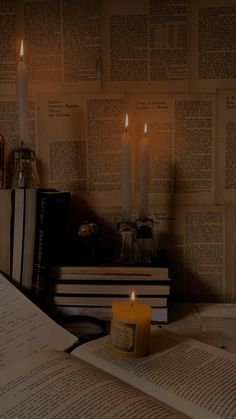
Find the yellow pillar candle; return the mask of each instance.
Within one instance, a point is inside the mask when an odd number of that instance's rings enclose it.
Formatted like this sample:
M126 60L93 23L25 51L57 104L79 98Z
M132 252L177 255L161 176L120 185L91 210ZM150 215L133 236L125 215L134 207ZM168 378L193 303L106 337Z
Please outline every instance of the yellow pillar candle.
M149 350L150 329L151 317L151 307L145 304L135 301L134 294L133 292L130 301L116 301L112 302L112 314L110 338L110 345L112 350L120 355L130 357L139 357L147 354Z

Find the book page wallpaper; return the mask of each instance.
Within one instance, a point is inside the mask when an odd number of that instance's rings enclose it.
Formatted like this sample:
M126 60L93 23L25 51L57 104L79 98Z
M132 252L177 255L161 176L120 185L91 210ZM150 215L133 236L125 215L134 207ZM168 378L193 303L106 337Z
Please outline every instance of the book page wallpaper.
M131 217L134 222L140 214L140 171L142 156L140 152L145 121L148 127L149 156L148 169L148 216L153 219L156 251L164 251L169 261L173 299L198 301L233 302L236 298L236 39L236 5L234 0L167 0L116 1L112 0L3 0L0 11L1 48L0 89L0 131L5 137L5 187L11 187L14 151L19 145L19 115L17 95L16 74L21 38L25 44L25 61L28 71L28 96L29 144L36 152L41 185L71 192L71 235L75 235L77 227L83 219L90 218L97 220L100 226L102 252L108 256L114 243L117 223L121 221L122 183L122 156L121 139L124 132L125 114L129 116L131 189Z

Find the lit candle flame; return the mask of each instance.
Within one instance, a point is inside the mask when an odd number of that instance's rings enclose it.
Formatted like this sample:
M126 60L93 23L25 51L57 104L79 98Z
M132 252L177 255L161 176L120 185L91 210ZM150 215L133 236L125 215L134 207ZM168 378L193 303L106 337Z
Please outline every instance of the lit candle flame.
M128 119L128 114L126 114L125 121L125 131L129 130L128 129L129 122Z
M144 135L148 134L147 133L147 122L145 122L144 127Z
M20 57L23 58L24 54L24 49L23 40L21 40L20 49Z
M131 301L132 307L134 305L135 299L135 293L136 292L132 291L131 296Z

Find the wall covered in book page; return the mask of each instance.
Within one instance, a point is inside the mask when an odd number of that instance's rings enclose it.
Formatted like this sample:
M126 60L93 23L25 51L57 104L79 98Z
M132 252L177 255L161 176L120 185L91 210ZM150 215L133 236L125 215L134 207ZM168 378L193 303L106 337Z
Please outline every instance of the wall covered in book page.
M172 280L171 293L173 299L200 301L235 301L236 241L236 79L235 56L236 52L235 25L236 3L232 0L183 0L176 2L160 0L138 0L134 2L107 0L76 1L72 0L5 1L0 10L0 26L5 45L1 48L0 95L0 131L4 136L6 145L5 150L6 188L12 184L12 155L19 142L19 116L16 83L16 72L21 38L25 44L25 61L28 71L28 109L29 143L36 153L40 180L43 186L71 192L71 243L76 245L67 252L76 259L79 249L76 231L85 218L99 222L99 257L109 258L114 250L117 223L121 221L124 186L122 139L124 133L125 114L129 117L130 176L131 184L127 186L130 202L130 220L135 221L143 211L142 179L144 154L142 146L145 122L147 126L148 157L146 169L148 206L146 216L153 219L156 250L167 255Z

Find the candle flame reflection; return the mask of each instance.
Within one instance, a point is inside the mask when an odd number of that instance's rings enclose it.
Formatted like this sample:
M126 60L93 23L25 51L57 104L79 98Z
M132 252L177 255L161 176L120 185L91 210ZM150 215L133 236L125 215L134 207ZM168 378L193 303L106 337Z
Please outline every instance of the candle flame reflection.
M135 293L136 292L132 291L131 296L131 301L132 307L134 305L135 299Z

